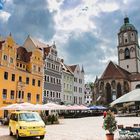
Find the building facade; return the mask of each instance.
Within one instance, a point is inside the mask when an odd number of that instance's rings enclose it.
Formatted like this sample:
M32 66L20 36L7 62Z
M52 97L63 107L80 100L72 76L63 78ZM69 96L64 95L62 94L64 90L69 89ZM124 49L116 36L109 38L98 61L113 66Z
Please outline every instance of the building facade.
M62 75L61 60L58 56L58 54L55 44L51 45L53 46L49 46L45 48L44 49L44 65L45 63L44 71L44 96L43 101L44 103L49 102L55 102L60 104L61 102L62 96L61 98L62 94Z
M62 103L65 104L73 104L73 98L74 84L74 77L72 72L70 68L65 64L64 63L62 59L61 63L62 67L62 98L61 96L62 100Z
M70 66L69 67L73 73L74 78L74 82L73 89L74 87L73 96L73 104L84 104L84 71L83 66L81 70L79 65L72 65Z
M118 35L118 47L117 45L118 51L118 65L114 63L111 60L108 64L101 77L100 78L96 78L94 85L94 96L95 94L94 102L97 103L104 104L108 104L112 102L114 100L134 89L136 88L140 88L140 49L138 41L138 33L134 25L130 24L129 22L129 18L127 17L124 18L124 23L120 28Z
M31 52L29 52L23 47L19 47L15 41L14 40L11 34L9 36L5 38L0 40L0 86L0 94L1 94L0 98L1 102L0 103L0 107L15 103L29 102L34 104L38 103L42 103L42 93L43 87L42 89L43 78L42 73L43 75L43 69L42 71L43 63L43 58L40 50L38 49L35 50ZM8 113L6 112L0 111L0 116L6 115Z
M93 93L91 88L89 84L85 84L84 98L85 105L87 106L91 105L93 100L92 101L93 95Z

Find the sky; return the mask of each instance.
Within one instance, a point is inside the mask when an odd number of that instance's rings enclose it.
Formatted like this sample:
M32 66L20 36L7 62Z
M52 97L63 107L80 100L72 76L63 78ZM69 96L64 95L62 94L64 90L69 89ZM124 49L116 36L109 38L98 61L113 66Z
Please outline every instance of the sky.
M21 46L24 42L28 35L50 45L55 41L56 47L58 51L58 57L63 58L66 65L72 65L79 64L80 67L84 66L85 76L85 83L95 81L96 76L100 77L101 76L110 60L117 64L118 63L117 44L118 46L117 35L120 28L123 24L124 17L127 15L130 21L136 28L140 33L140 4L139 0L0 0L0 35L5 37L11 33L16 42Z

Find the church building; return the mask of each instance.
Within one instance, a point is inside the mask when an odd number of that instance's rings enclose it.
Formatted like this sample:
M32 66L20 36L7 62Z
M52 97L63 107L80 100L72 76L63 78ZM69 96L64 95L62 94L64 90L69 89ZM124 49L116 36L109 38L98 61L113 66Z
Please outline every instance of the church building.
M118 52L118 65L110 61L107 66L100 78L96 78L94 88L94 101L95 103L108 105L110 103L114 100L134 89L136 88L140 88L140 49L138 41L138 32L136 28L135 28L133 24L129 23L129 19L130 18L126 17L124 18L124 22L119 31L118 36L118 44L117 48Z

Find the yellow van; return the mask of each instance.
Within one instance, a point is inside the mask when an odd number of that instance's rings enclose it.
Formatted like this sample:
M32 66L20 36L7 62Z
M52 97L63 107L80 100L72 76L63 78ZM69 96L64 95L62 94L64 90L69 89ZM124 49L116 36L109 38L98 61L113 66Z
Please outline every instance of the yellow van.
M45 134L46 130L45 128L45 124L38 113L37 112L21 111L14 111L16 112L12 112L10 118L9 125L9 129L10 135L16 135L17 140L18 140L22 137L38 137L39 135L40 139L44 139Z

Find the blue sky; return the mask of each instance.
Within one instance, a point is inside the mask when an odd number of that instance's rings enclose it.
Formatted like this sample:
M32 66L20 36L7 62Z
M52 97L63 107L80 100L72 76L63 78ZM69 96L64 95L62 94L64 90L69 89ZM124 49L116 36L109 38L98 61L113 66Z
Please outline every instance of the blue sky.
M11 32L13 37L19 45L22 45L27 36L31 35L32 37L51 45L55 41L58 52L59 57L64 59L65 63L69 65L76 64L83 65L85 72L85 82L94 82L96 75L100 77L107 65L110 60L118 64L117 53L117 34L120 28L123 23L123 19L126 15L129 17L130 21L136 28L140 33L140 2L137 0L5 0L4 3L3 9L0 10L0 34L3 36L7 36Z

